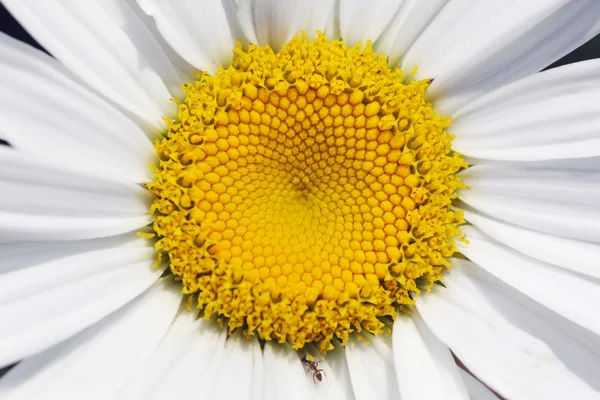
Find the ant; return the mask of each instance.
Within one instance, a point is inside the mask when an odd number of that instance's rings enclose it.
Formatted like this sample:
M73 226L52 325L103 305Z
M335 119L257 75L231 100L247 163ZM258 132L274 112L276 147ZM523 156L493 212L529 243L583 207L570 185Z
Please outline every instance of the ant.
M300 361L313 372L313 380L316 386L316 380L322 382L323 375L327 376L324 370L319 368L319 361L316 361L314 357L310 354L306 354Z

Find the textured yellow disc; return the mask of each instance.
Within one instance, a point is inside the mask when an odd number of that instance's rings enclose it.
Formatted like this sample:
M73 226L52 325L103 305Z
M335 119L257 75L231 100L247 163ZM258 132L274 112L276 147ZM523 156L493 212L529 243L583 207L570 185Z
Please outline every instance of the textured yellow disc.
M206 317L219 314L231 331L240 327L248 337L257 333L262 340L288 341L296 348L315 342L326 352L335 336L345 344L351 331L382 332L381 317L394 317L400 306L412 304L411 292L417 294L437 281L455 250L453 241L460 233L461 214L451 209L455 189L463 186L454 174L467 165L451 148L451 136L444 132L451 119L437 115L423 96L429 81L403 81L402 72L388 69L386 57L375 54L370 45L351 48L320 35L314 42L297 36L277 54L268 47L250 46L246 52L239 45L234 51L233 65L212 76L201 74L197 80L184 86L185 98L179 105L177 120L168 120L169 132L155 144L162 161L155 169L155 181L146 185L157 197L151 209L156 215L154 228L160 239L155 247L170 260L171 270Z

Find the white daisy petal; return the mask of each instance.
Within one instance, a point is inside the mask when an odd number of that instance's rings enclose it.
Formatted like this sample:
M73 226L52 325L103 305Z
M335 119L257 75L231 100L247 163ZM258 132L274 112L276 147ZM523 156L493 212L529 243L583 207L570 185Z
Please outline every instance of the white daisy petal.
M207 397L211 399L221 399L225 400L230 399L250 400L254 398L258 399L262 399L263 383L263 357L260 345L256 336L250 343L239 330L226 340L224 354L219 365L216 377L212 385L212 388ZM235 384L232 384L232 379L235 379Z
M185 357L185 353L191 350L196 338L208 332L202 330L205 321L197 318L197 313L186 310L186 305L183 301L178 313L165 336L155 350L120 389L114 399L151 399L164 379L175 366L181 358ZM195 372L199 372L196 368Z
M335 349L327 352L326 358L326 362L322 364L320 362L319 366L323 365L327 372L327 382L329 382L329 376L334 377L336 384L342 392L344 396L347 400L354 400L355 398L350 374L346 358L346 349L340 345L335 339L332 343L335 347ZM312 355L318 360L317 354Z
M180 79L177 69L171 64L166 53L133 9L135 5L133 0L86 1L70 0L7 0L3 3L35 39L83 81L145 123L159 130L164 124L160 117L175 111L175 106L170 99L169 87L176 87Z
M338 20L339 9L337 7L337 0L313 0L309 3L304 3L310 8L310 13L305 21L301 24L301 29L305 30L308 38L316 38L316 34L319 29L331 39L337 39L340 37Z
M262 46L268 45L278 52L282 45L290 41L295 34L299 34L301 30L305 30L309 38L315 38L317 29L323 31L327 34L334 33L333 23L335 0L309 0L292 2L279 0L275 1L269 0L252 0L238 3L238 17L244 33L251 43L256 43Z
M255 28L254 19L254 1L249 1L239 2L232 0L236 3L234 7L236 15L244 36L246 37L249 43L261 45L265 45L267 43L260 43L258 37L257 29ZM260 28L265 29L262 25Z
M157 158L151 142L138 126L103 100L71 79L70 74L53 58L31 47L0 33L0 70L3 78L0 87L0 133L15 149L59 166L96 177L123 181L140 182L146 181L150 175L148 165Z
M146 29L163 50L166 55L167 60L172 64L176 71L177 76L162 74L161 75L171 94L175 97L181 97L184 93L181 86L182 82L188 82L194 79L194 75L198 70L189 63L167 42L158 29L156 22L152 17L146 14L138 4L137 0L125 0L130 9L134 12ZM138 30L143 32L143 28Z
M136 232L130 232L125 234L103 238L73 241L22 242L18 242L0 243L0 253L2 257L0 261L0 273L4 273L22 268L28 267L71 256L85 253L93 251L121 247L146 247L149 245L148 240L138 237Z
M118 312L77 336L35 357L25 360L9 372L0 382L0 398L17 399L43 398L48 399L110 399L133 372L142 365L160 341L171 324L181 301L181 293L167 277L158 282L145 293Z
M152 200L152 195L138 184L97 179L62 168L46 161L30 157L26 154L4 146L0 151L0 192L10 195L0 197L0 210L4 211L37 215L47 215L120 217L135 216L147 214Z
M457 245L463 254L486 270L505 282L538 302L568 319L600 335L600 320L595 318L596 310L588 306L592 304L600 304L600 284L586 277L527 256L493 240L473 227L466 226L462 229L469 241L468 245L458 242Z
M260 362L257 361L253 366L252 372L254 381L252 383L252 391L246 396L250 400L263 400L265 396L264 395L264 390L265 380L264 373L265 369L264 364L264 356L262 348L256 337L255 337L252 344L253 360L260 360Z
M93 178L55 164L47 160L31 158L24 153L5 147L0 149L0 192L7 194L0 198L0 242L86 239L120 234L141 228L151 222L152 218L148 211L150 206L151 198L149 193L136 184Z
M600 172L600 156L595 157L580 158L539 161L534 164L540 168L542 167L559 168L561 169L579 171L593 171ZM522 164L526 166L532 164L527 162L511 162L512 165L518 166ZM486 164L493 164L489 160Z
M394 362L400 395L403 400L424 399L469 399L469 395L459 373L459 369L454 360L450 351L431 331L424 322L416 310L409 316L400 315L394 323L393 332L393 348Z
M19 241L29 241L78 240L109 236L131 231L137 227L142 227L150 223L152 219L149 215L144 216L124 217L82 217L60 216L44 216L0 211L0 243Z
M459 48L475 38L473 33L490 23L490 18L497 17L499 11L513 4L515 0L507 2L489 1L484 5L475 0L448 1L436 14L425 29L402 56L400 66L407 72L411 72L414 68L418 67L416 79L436 78L453 57Z
M222 1L216 0L201 1L191 0L183 0L175 2L168 0L137 0L140 7L149 15L155 19L158 29L168 43L188 62L197 68L215 74L220 66L228 67L231 63L236 40L240 39L235 29L237 22L228 15Z
M318 369L321 370L322 380L319 382L315 375L315 371L312 370L305 365L306 377L309 383L309 386L313 386L316 390L315 392L318 398L322 399L341 400L347 400L354 399L349 373L348 371L343 348L339 346L333 351L328 351L325 359L314 345L308 344L303 348L303 352L309 354L316 360Z
M366 343L360 340L355 337L351 337L346 349L346 356L355 396L357 400L379 399L383 400L390 399L397 399L399 395L398 390L398 384L394 367L394 357L392 351L392 340L389 335L383 334L374 336L364 332L360 335L364 337L371 343Z
M600 60L596 59L572 64L535 74L494 91L471 103L457 112L450 130L457 136L453 144L454 149L469 157L496 160L517 160L530 161L600 156L600 132L598 128L600 121Z
M177 54L162 38L156 27L154 21L143 12L135 0L95 0L102 8L117 24L144 58L147 65L143 66L151 68L153 72L160 77L171 95L177 96L181 94L181 83L193 77L193 67L181 58L172 56ZM167 108L173 108L171 102L166 103ZM165 102L161 97L156 104ZM147 82L148 78L143 77L143 83ZM139 69L139 59L137 59L137 65ZM160 94L164 90L160 86ZM145 68L141 69L145 74Z
M187 311L183 305L178 315L164 338L156 350L144 363L120 390L114 400L119 400L181 398L190 398L206 396L214 381L224 352L226 336L226 330L222 328L214 321L209 321L197 318L197 313Z
M419 0L403 0L397 12L385 31L381 35L373 47L379 52L388 55L390 65L397 66L401 58L449 0L431 0L426 2Z
M469 393L469 397L473 400L497 400L498 398L493 392L469 373L461 369L460 372L462 378L467 388Z
M592 399L597 397L597 393L576 375L569 371L545 343L509 322L504 315L489 306L486 297L492 293L476 285L451 284L448 280L447 288L437 287L428 295L416 297L416 305L421 315L434 334L448 346L465 365L473 373L501 396L512 399L545 398L565 398ZM446 278L451 278L457 273L454 269Z
M0 243L20 241L87 239L120 234L141 228L151 222L152 218L148 211L150 206L151 198L150 193L133 183L119 182L94 178L61 166L47 160L31 158L24 153L4 146L0 151L0 192L7 194L0 198Z
M500 0L481 2L470 0L449 2L407 53L402 62L403 68L409 71L415 66L420 67L416 78L436 78L428 90L430 97L436 101L436 109L448 116L470 101L500 86L541 70L595 36L600 30L600 3L594 0L571 1L567 0L512 0L508 1Z
M296 351L287 343L283 344L268 342L264 345L264 370L263 374L264 394L264 400L277 400L284 399L288 400L305 399L311 399L315 397L314 386L313 389L305 378L305 373L300 359Z
M396 0L381 0L374 2L370 2L362 0L339 0L339 19L340 33L341 37L348 46L353 46L360 42L364 45L369 40L376 41L388 26L403 2Z
M547 263L594 277L600 279L600 266L597 262L600 258L600 244L563 238L526 229L507 223L502 222L474 210L469 207L461 207L467 221L475 226L481 231L498 241L522 253Z
M482 268L469 261L461 260L452 260L452 272L444 277L444 282L450 287L465 290L472 296L471 300L476 302L480 311L504 319L511 324L530 335L543 341L566 368L597 391L600 391L600 337L543 306L500 280Z
M64 258L6 273L0 275L0 366L6 365L44 350L86 328L125 304L149 287L161 274L163 270L152 267L155 257L154 249L149 246L145 248L131 247L110 249L94 251Z
M458 196L466 204L495 218L538 231L554 235L582 241L600 242L600 172L592 169L584 170L562 169L548 166L539 168L535 163L513 165L509 163L474 166L460 175L471 189L459 191Z

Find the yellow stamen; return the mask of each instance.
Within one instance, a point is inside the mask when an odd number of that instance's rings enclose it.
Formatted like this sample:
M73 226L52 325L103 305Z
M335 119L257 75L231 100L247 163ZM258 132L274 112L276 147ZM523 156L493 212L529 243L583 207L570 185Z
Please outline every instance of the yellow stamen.
M169 121L168 135L154 144L162 160L148 189L157 196L151 211L158 214L153 227L160 238L155 247L168 255L173 273L208 318L215 313L225 318L230 331L241 327L247 336L257 334L263 340L289 341L295 348L318 342L322 351L329 349L334 336L346 344L350 332L365 330L376 334L383 331L382 317L395 317L398 308L414 303L409 294L431 286L450 265L447 260L456 250L453 242L463 215L451 209L455 189L463 186L454 174L467 164L451 148L452 137L443 130L450 125L450 118L437 115L423 96L429 81L403 83L402 71L388 68L386 58L374 53L370 45L347 48L342 41L330 41L322 34L314 42L297 36L277 54L268 47L251 46L245 52L240 45L235 49L233 65L212 76L202 73L195 82L185 85L185 100L179 104L178 119Z

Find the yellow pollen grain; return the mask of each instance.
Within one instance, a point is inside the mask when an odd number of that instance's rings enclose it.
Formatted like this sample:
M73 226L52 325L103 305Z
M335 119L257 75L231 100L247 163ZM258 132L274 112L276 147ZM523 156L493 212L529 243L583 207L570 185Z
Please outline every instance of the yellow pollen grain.
M169 259L172 272L207 318L215 313L225 320L230 332L240 327L248 337L257 335L264 340L287 341L299 349L307 343L318 343L322 351L330 350L333 337L345 344L351 331L383 332L382 317L394 318L399 308L413 303L410 294L432 286L450 265L447 260L456 250L453 241L460 233L461 213L451 210L455 190L463 186L455 174L467 164L451 148L452 137L445 131L451 119L437 114L423 97L429 81L404 82L401 70L388 68L386 58L373 52L370 44L349 48L341 41L330 41L321 33L314 42L298 35L278 53L267 47L237 45L232 66L212 76L202 72L195 81L184 86L185 99L179 103L177 119L168 121L169 133L154 144L161 160L155 171L155 180L146 186L157 196L150 211L156 215L154 229L159 238L155 248Z

